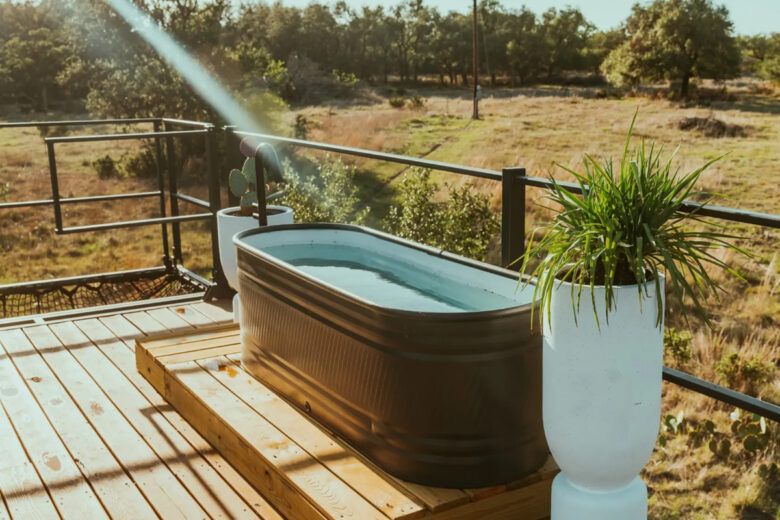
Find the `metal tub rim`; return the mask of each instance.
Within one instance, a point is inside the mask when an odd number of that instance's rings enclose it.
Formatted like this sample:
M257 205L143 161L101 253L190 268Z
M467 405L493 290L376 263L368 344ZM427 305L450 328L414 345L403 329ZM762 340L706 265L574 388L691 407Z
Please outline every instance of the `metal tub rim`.
M370 228L356 225L331 223L297 223L247 230L233 236L233 242L236 247L286 269L296 276L316 285L333 294L346 294L341 288L302 271L294 266L245 242L246 238L254 235L281 232L288 230L323 229L358 232L425 253L440 260L453 262L492 274L514 279L520 284L530 279L520 280L520 276L517 272L454 254L442 249L425 245ZM481 320L489 317L525 314L535 306L538 310L539 300L504 308L473 311L455 311L451 312L408 310L381 305L351 293L346 293L353 300L365 309L381 314L401 316L407 319L428 320L432 318L444 321L458 321Z

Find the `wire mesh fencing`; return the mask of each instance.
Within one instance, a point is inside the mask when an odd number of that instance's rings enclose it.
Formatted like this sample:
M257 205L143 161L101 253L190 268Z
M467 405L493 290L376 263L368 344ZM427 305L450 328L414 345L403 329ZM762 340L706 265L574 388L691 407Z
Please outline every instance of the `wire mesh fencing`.
M56 280L46 284L32 284L25 286L0 287L0 319L121 303L195 293L204 289L178 273L162 272L135 273L131 276L76 281L64 279L59 285Z

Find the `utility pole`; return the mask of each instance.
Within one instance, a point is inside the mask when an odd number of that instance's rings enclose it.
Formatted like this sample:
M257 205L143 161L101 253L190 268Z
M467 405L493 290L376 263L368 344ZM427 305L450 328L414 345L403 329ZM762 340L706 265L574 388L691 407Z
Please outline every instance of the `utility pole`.
M478 45L477 30L478 26L477 21L477 0L473 0L473 33L472 37L473 57L473 119L479 119L478 102L478 86L479 82L478 75Z

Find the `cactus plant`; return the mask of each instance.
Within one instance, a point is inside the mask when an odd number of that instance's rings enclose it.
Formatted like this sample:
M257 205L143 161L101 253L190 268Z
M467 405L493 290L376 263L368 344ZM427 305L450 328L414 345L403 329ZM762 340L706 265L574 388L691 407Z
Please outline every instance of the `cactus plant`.
M231 192L240 199L241 216L252 216L252 205L258 202L255 157L247 157L244 162L241 169L232 169L229 176L229 185ZM267 180L282 180L282 167L275 149L269 143L261 143L258 147L259 155L262 156ZM266 197L266 202L280 196L282 194L274 194Z
M236 197L240 197L241 215L248 216L252 214L252 204L257 202L257 190L255 164L255 158L247 158L243 164L241 170L234 169L230 172L229 179L229 186L231 191Z

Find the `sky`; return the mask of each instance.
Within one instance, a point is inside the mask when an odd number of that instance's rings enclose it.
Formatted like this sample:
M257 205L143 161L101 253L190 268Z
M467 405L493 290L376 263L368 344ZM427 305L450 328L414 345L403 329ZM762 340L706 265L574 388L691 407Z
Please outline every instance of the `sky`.
M637 0L501 0L503 5L508 8L518 8L523 5L538 14L551 7L562 8L570 6L579 8L588 20L600 29L616 28L630 13L631 7ZM737 34L750 34L780 32L780 0L715 0L715 5L725 5L728 9ZM427 5L434 6L444 12L451 10L464 11L471 8L472 0L424 0ZM364 5L376 6L381 5L389 6L397 4L399 0L345 0L349 5L357 7ZM280 0L285 5L302 7L310 3L310 0ZM334 3L328 0L321 0L325 3Z

